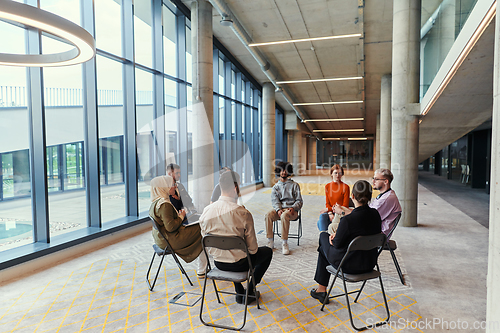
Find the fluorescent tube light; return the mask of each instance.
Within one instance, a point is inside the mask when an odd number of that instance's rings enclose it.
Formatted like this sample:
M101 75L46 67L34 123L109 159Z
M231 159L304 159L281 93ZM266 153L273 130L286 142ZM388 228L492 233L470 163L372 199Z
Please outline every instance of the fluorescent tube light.
M310 38L298 39L279 41L270 42L256 43L250 43L249 45L250 47L261 46L280 44L295 43L310 41L319 41L323 40L340 39L345 38L360 37L362 36L361 32L356 34L339 35L335 36L317 37Z
M361 79L364 77L359 76L357 77L353 77L333 78L316 79L300 80L282 81L278 81L275 83L280 84L304 83L323 82L334 81L355 80Z
M363 101L340 101L336 102L318 102L300 103L295 103L292 105L297 106L316 105L328 105L347 104L352 104L363 103Z
M363 118L339 118L333 119L333 118L331 119L309 119L302 121L305 122L330 122L347 121L361 121L365 119Z
M338 130L313 130L313 132L357 132L364 131L364 129L342 129Z

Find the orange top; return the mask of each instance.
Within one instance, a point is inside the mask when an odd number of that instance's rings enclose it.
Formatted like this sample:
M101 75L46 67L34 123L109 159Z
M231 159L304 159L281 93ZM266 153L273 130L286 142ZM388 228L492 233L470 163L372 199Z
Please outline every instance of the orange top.
M341 181L338 184L332 181L325 186L326 206L328 209L328 211L332 211L332 207L337 203L342 206L349 207L349 199L350 191L349 186Z

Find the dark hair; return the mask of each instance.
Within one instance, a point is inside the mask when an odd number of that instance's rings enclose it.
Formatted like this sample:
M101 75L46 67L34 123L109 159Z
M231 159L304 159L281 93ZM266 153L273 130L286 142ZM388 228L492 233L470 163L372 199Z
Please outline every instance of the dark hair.
M219 181L220 187L222 191L227 192L231 191L234 187L239 185L240 183L240 178L239 174L233 171L225 171L220 177Z
M374 174L377 173L381 175L390 182L389 183L389 184L393 181L393 177L394 179L392 172L388 169L382 168L375 170Z
M363 180L359 180L354 184L352 189L352 193L355 199L362 205L366 205L371 200L372 196L372 186L367 181Z
M334 170L340 170L342 175L344 175L344 171L343 167L338 164L334 164L331 168L330 171L330 175L332 175Z
M280 176L281 172L281 171L285 170L289 176L293 174L293 165L288 162L281 161L276 164L275 171L274 171L277 176Z
M173 171L175 169L180 169L180 166L174 163L171 163L167 165L167 170Z

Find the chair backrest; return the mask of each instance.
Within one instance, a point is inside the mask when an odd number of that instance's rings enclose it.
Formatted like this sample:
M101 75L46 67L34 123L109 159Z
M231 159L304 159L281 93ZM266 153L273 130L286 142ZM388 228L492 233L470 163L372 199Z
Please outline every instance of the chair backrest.
M388 239L392 236L392 234L396 228L399 222L402 215L402 211L396 218L394 221L393 227L391 229L387 236L387 240Z
M347 251L346 255L350 252L359 250L363 251L367 251L376 248L378 248L384 245L386 240L386 235L382 233L373 235L365 236L359 236L353 239L349 245Z
M231 250L238 249L248 253L247 245L244 239L240 237L236 236L224 236L208 234L203 237L203 246L208 248L209 247L215 248L223 250Z
M161 230L159 225L155 218L150 214L149 215L150 220L151 218L153 228L158 231L158 232L162 237L165 241L167 245L167 247L170 251L174 251L169 242L167 238L163 233Z
M226 236L207 234L203 238L202 243L203 249L207 258L207 261L210 269L210 263L209 261L207 248L214 248L224 250L241 250L246 253L247 258L250 270L253 271L252 263L251 260L247 245L244 239L238 236Z

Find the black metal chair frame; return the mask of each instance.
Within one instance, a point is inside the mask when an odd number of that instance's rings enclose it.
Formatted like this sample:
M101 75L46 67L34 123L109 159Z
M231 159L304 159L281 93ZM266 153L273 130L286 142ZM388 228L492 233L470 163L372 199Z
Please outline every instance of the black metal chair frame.
M289 233L288 238L296 238L297 240L297 245L299 245L300 239L302 237L303 233L302 229L301 210L299 210L298 213L298 217L294 220L290 220L290 222L294 221L298 221L298 230L296 234L293 234ZM279 226L280 220L277 220L273 222L273 234L275 234L279 237L281 238L281 235L279 231Z
M254 284L254 296L249 294L250 281L255 281L254 270L246 242L243 238L236 236L221 236L208 234L203 237L203 250L207 259L208 264L203 286L202 298L200 308L200 320L204 325L218 328L234 330L241 330L246 323L246 319L249 297L256 297L257 308L260 309L259 301L255 283ZM243 296L245 297L245 306L243 319L243 323L239 327L235 327L216 324L212 322L206 322L203 318L203 307L206 290L207 279L211 279L213 283L218 302L221 303L219 293ZM240 272L222 271L215 267L212 268L208 257L207 248L215 248L223 250L234 250L239 249L246 253L249 267L249 270L245 272ZM218 290L215 280L218 280L234 282L242 282L247 281L247 285L245 295L239 294L235 292L229 292Z
M405 284L405 281L399 264L396 257L394 250L398 249L397 248L397 245L395 241L391 239L389 239L397 226L400 220L402 213L400 213L396 218L394 222L394 224L387 237L387 240L383 248L383 250L389 250L391 254L394 263L399 276L400 280L403 285Z
M376 248L381 248L386 242L386 237L384 233L368 236L359 236L352 240L348 247L347 251L340 263L338 268L336 268L331 265L327 267L327 271L335 277L326 295L321 308L322 312L328 298L332 299L340 296L345 295L351 324L353 328L359 331L367 329L371 329L388 323L390 316L387 300L384 289L377 257L376 269L370 272L361 274L350 274L344 273L342 267L349 253L353 251L367 251ZM348 294L358 293L354 301L356 303L366 283L366 281L375 278L379 279L381 289L385 305L387 316L385 320L359 328L355 326L353 318ZM344 293L333 296L329 296L338 276L343 281ZM350 282L352 283L364 281L360 289L348 292L346 282Z
M161 231L159 226L153 216L149 215L150 219L151 219L153 228L156 229L163 238L167 245L165 251L155 244L153 246L155 253L154 253L150 264L147 272L146 279L148 286L149 290L152 291L154 287L161 268L161 266L166 255L172 255L176 263L182 274L184 274L188 281L191 286L194 286L179 260L175 252L165 236ZM149 275L156 255L160 256L161 260L153 282L152 285L149 280Z

